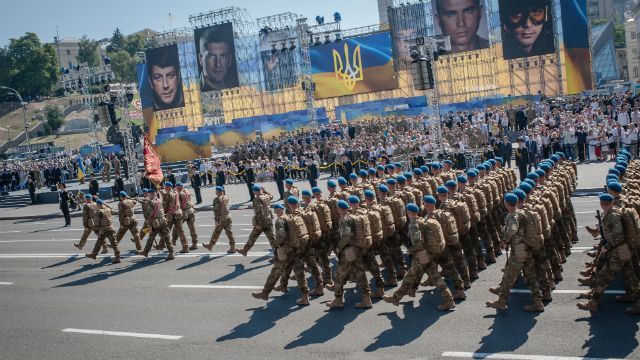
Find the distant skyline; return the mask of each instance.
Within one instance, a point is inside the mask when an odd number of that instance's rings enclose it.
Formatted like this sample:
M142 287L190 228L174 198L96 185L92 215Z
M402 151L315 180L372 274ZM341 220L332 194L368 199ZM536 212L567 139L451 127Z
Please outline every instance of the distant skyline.
M273 0L267 1L245 0L212 1L198 0L169 1L163 0L134 0L86 1L70 0L60 2L41 0L23 0L4 3L3 10L0 14L0 47L8 45L10 38L17 38L28 32L35 32L42 42L52 43L58 28L60 38L79 38L85 35L94 40L99 40L111 36L116 27L125 35L147 28L160 32L190 26L188 19L190 15L226 7L234 6L247 9L253 19L285 12L292 12L309 18L309 24L315 24L316 15L324 16L326 22L333 22L333 13L337 11L342 15L342 29L378 24L379 19L376 0L350 0L346 1L326 0L312 2L288 0Z

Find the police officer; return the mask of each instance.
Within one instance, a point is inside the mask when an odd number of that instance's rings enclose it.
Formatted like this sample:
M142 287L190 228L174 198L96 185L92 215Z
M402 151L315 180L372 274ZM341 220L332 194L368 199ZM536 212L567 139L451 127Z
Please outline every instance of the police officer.
M111 263L115 264L120 263L120 250L117 241L115 240L111 217L112 215L111 209L105 205L103 199L99 199L95 202L97 203L96 222L98 236L98 240L94 246L92 253L85 255L89 258L96 259L98 251L104 245L106 237L108 238L111 246L114 250L114 258Z
M189 229L192 242L191 247L190 245L189 250L198 250L197 241L197 235L195 223L195 210L191 199L191 195L189 191L184 188L182 182L176 182L176 192L179 198L180 206L182 213L182 220L183 224L186 223ZM174 226L172 237L172 241L175 242L178 236L177 228Z
M213 208L215 228L210 240L209 244L203 244L203 247L210 251L216 243L223 230L224 230L228 238L230 247L227 253L231 254L236 252L234 236L232 229L232 220L229 214L229 199L226 197L224 188L221 186L216 186L216 196L213 201Z
M118 214L120 226L115 236L118 244L119 244L126 232L130 231L133 237L132 241L134 242L137 252L142 250L141 240L138 233L137 225L137 221L134 215L134 208L138 201L128 197L128 194L124 191L120 191L119 196L120 201L118 205Z

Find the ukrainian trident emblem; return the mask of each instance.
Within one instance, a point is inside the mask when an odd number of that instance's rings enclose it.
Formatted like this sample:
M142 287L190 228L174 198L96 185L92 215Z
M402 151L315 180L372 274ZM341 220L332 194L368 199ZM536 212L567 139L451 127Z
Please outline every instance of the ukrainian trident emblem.
M340 53L334 49L333 51L332 49L334 66L334 72L337 80L343 83L345 87L351 91L355 86L357 82L363 80L363 73L361 55L360 45L357 45L352 55L351 59L349 55L349 48L347 42L344 42L344 62Z

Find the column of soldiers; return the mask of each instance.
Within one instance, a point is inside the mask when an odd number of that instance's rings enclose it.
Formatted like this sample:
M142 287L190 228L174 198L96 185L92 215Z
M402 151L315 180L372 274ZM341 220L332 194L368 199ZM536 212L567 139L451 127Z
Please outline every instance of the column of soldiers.
M625 311L630 314L640 314L640 261L638 254L640 243L640 220L638 216L640 205L640 162L636 160L631 161L631 155L624 149L617 158L615 167L610 168L607 176L606 191L599 196L601 213L597 213L599 222L596 227L587 227L587 231L595 238L599 236L600 240L593 251L586 253L594 259L586 264L587 268L580 273L583 277L577 280L582 284L588 286L592 289L583 296L589 302L577 303L578 308L596 313L602 300L605 289L619 272L623 274L625 293L615 297L615 301L635 303Z

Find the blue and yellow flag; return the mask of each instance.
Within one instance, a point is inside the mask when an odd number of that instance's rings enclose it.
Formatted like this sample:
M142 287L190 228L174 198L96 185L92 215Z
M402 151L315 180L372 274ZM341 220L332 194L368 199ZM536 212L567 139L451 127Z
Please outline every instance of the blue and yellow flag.
M77 169L77 174L78 180L82 180L85 176L86 172L84 168L83 162L81 157L79 157L75 160L77 160L78 170Z

